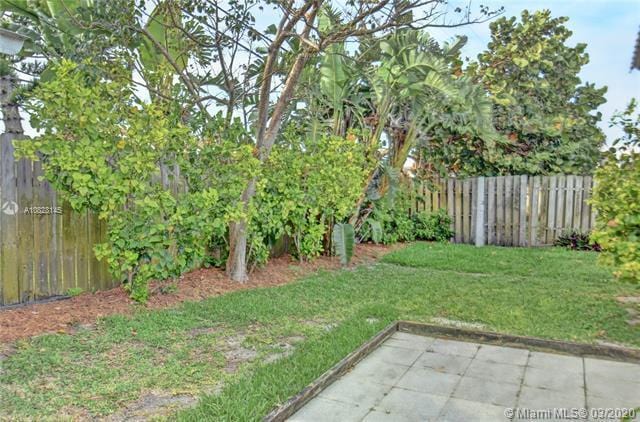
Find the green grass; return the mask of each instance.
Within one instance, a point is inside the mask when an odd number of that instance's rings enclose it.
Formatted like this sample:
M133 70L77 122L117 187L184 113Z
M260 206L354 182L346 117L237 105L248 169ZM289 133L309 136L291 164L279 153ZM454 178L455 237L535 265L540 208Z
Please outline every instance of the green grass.
M16 418L76 417L109 415L151 391L202 396L198 405L177 415L182 420L258 420L275 405L284 401L396 318L429 322L433 316L484 324L488 329L508 333L586 342L601 340L640 346L640 328L627 325L627 311L614 300L617 295L639 295L639 288L613 281L607 268L596 266L594 253L549 249L519 249L419 243L387 255L380 264L350 270L322 272L286 286L237 292L168 310L142 311L132 317L114 316L101 320L95 329L81 330L73 335L48 335L15 344L17 352L0 362L0 408L5 416ZM236 372L228 372L225 351L233 343L256 352L259 358L241 365ZM291 338L296 338L294 353L268 364L263 358L282 351ZM219 394L205 394L224 384Z

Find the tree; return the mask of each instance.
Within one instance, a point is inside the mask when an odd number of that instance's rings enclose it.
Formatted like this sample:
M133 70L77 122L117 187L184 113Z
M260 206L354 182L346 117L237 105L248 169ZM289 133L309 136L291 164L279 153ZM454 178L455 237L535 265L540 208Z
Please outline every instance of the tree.
M609 125L619 127L623 132L623 136L615 140L609 152L605 154L605 160L595 173L596 181L592 201L597 211L596 228L593 234L593 240L599 243L602 247L601 261L614 267L616 277L640 284L640 204L638 200L640 193L640 114L637 100L633 98L624 111L613 116Z
M604 137L603 132L595 125L602 119L597 107L605 102L606 88L596 88L593 84L581 82L578 73L589 60L584 43L571 47L566 44L572 32L564 25L569 19L565 17L553 18L548 10L532 12L524 10L518 23L515 17L498 19L491 23L491 40L486 50L478 56L477 62L469 64L467 72L486 87L493 103L495 127L503 136L495 145L476 138L464 138L466 151L482 157L474 166L451 167L455 171L474 174L503 174L512 173L545 174L561 173L576 174L591 174L596 167ZM448 156L449 163L455 158Z
M408 26L415 29L461 25L481 21L491 17L496 13L481 6L479 18L472 18L468 7L459 19L449 19L443 0L419 0L340 3L340 14L332 9L333 3L325 0L277 1L241 0L223 4L214 0L166 1L142 1L138 3L116 0L112 2L97 2L95 8L82 8L71 15L71 22L81 28L80 40L88 37L94 47L87 51L94 60L84 62L91 72L106 72L105 79L110 80L123 66L133 69L128 83L138 83L140 75L153 103L161 102L171 121L178 121L177 116L196 136L211 137L215 132L233 135L236 118L240 117L246 131L254 135L249 141L244 135L237 138L238 145L250 145L253 149L253 157L259 163L258 170L244 181L242 193L237 200L238 210L228 229L229 251L226 269L232 280L241 281L247 280L247 243L252 205L262 173L290 109L303 72L320 54L349 39L374 38ZM257 25L254 15L269 7L278 18L277 22L264 28ZM108 33L102 42L96 34L101 31ZM332 19L330 26L323 23L329 15ZM137 102L143 104L146 98L139 96ZM155 54L156 58L149 59L148 54Z
M341 5L341 13L332 12L332 2L320 0L265 2L250 0L230 3L228 8L222 8L217 2L208 0L194 0L183 7L186 30L203 50L212 53L198 58L204 74L180 71L174 67L192 100L199 110L199 118L205 122L209 117L208 101L224 107L229 121L235 112L240 112L255 134L255 155L261 163L265 163L277 138L306 65L323 51L350 38L354 39L387 32L400 27L424 28L463 25L489 18L496 13L482 6L480 19L471 18L468 8L461 19L454 21L447 19L443 1L437 0L349 2ZM234 280L242 282L247 279L247 262L248 212L256 192L258 177L248 180L240 201L246 214L229 225L229 256L226 266L227 274ZM261 30L256 27L252 9L270 7L279 17L279 22ZM317 24L324 13L330 13L336 20L329 26ZM214 89L205 95L201 91L207 85ZM418 9L425 10L423 16L416 16Z

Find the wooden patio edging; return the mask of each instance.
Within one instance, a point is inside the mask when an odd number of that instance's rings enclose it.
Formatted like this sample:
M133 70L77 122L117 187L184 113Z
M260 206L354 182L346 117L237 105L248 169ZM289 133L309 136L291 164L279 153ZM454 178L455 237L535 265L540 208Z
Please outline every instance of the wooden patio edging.
M404 332L418 335L431 336L459 340L465 340L488 344L556 352L584 357L604 358L626 362L640 363L640 349L615 346L571 342L474 330L407 321L398 321L389 325L365 343L311 383L300 392L272 411L264 417L263 422L282 422L294 414L326 388L368 355L387 339L396 332Z

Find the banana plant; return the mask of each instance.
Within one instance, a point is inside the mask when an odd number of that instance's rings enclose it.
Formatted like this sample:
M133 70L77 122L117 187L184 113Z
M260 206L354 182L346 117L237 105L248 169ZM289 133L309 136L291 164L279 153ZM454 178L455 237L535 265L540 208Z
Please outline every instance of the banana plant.
M353 226L347 223L334 224L332 235L332 239L336 254L340 259L341 265L345 266L348 265L352 258L355 245L355 234Z

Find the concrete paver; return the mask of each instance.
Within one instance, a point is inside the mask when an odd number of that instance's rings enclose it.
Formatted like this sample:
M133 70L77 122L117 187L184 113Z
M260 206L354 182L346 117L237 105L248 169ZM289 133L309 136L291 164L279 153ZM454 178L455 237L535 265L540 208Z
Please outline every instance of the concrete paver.
M514 407L517 399L517 395L520 389L520 385L507 383L490 381L482 379L469 377L464 377L453 394L453 397L484 403L506 407Z
M454 374L463 374L473 359L464 357L430 352L426 352L419 357L414 365L424 367L431 368L437 371Z
M415 391L439 395L450 396L454 389L461 379L460 375L446 373L437 371L430 368L425 368L413 367L408 370L398 382L397 386Z
M554 409L633 408L640 406L640 364L579 357L469 342L441 339L395 332L387 341L308 403L289 420L298 422L351 421L466 421L555 420L553 416L548 418L519 416L507 417L509 409L539 410Z

